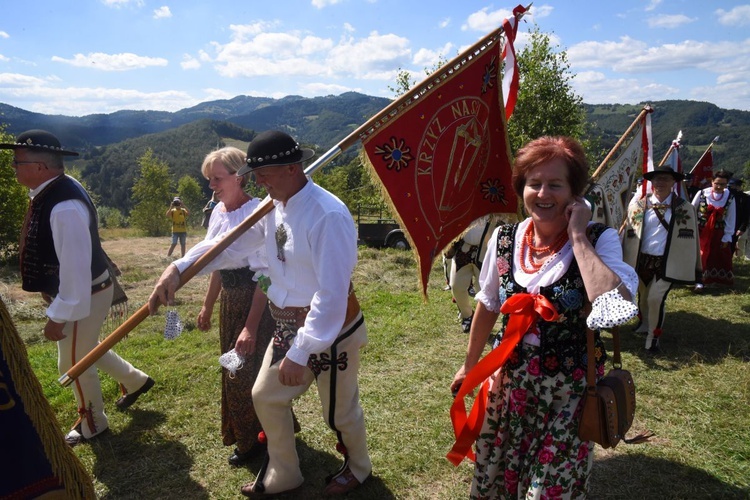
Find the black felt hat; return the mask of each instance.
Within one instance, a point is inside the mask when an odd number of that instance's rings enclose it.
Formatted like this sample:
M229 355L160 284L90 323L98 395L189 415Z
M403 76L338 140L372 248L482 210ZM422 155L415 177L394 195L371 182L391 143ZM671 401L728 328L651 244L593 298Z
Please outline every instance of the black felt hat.
M46 130L35 129L21 133L16 139L14 143L0 143L0 149L28 149L38 151L50 152L61 155L70 156L78 156L78 152L68 151L63 149L58 138Z
M662 165L654 168L654 170L647 172L643 174L643 178L647 180L651 181L655 175L660 174L668 174L672 176L677 182L681 181L685 178L684 174L674 171L671 167L666 165Z
M307 148L303 148L289 135L283 132L271 130L259 134L248 144L246 165L239 169L237 175L241 176L264 167L288 165L304 162L314 156L314 150Z

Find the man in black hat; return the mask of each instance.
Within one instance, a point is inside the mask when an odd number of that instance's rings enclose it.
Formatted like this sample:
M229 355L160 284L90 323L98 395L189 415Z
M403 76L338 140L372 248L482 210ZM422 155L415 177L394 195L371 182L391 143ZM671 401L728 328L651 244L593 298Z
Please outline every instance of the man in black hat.
M701 262L699 253L697 220L694 207L673 191L675 184L683 180L683 174L676 172L669 166L660 166L645 174L644 179L651 182L653 192L629 205L623 247L623 260L635 268L639 276L638 306L640 322L635 331L647 334L645 347L650 353L660 354L660 340L663 330L665 300L674 283L693 284L701 273Z
M44 337L58 344L58 370L63 374L97 345L101 326L106 318L113 298L113 288L107 260L99 239L96 210L87 192L76 180L64 174L63 156L78 156L77 152L64 150L55 136L44 130L30 130L19 135L14 143L0 144L0 149L12 149L14 153L13 167L19 183L29 188L31 201L23 226L20 244L20 266L23 290L40 293L47 304L46 314L48 318L44 328ZM96 364L78 377L73 387L78 406L79 418L65 438L70 447L99 436L109 429L97 369L101 369L120 383L124 395L115 404L120 409L126 409L155 383L152 379L109 350Z
M359 400L358 382L359 350L368 342L365 323L351 284L351 276L357 261L356 227L347 207L331 193L313 183L304 173L302 164L313 156L313 151L299 146L291 136L278 130L258 134L248 147L246 164L237 175L252 173L257 184L265 188L275 207L254 226L206 266L201 272L244 265L256 269L260 265L271 280L267 295L272 316L276 321L274 339L269 345L252 393L255 408L267 438L268 456L255 481L242 487L241 493L250 497L264 497L294 490L303 483L296 447L291 409L293 400L304 393L316 381L326 424L337 433L339 451L344 455L344 464L331 477L324 491L326 495L344 494L359 486L370 475L372 466L367 449L363 412ZM150 311L154 312L160 304L171 303L182 272L213 245L198 244L164 271L149 300ZM266 300L261 287L257 287L247 324L235 345L235 351L241 355L254 351L257 324Z

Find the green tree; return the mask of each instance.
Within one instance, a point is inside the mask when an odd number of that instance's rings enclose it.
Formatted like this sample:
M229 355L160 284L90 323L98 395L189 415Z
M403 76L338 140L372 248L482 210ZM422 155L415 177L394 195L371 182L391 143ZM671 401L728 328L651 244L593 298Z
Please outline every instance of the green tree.
M169 234L169 222L164 214L171 198L169 166L164 162L155 157L151 148L146 151L137 161L139 167L136 173L136 178L132 190L132 195L135 206L130 214L130 222L132 226L141 230L148 236L163 236Z
M395 87L389 85L388 88L393 93L396 98L404 94L413 87L416 82L412 75L409 71L399 68L396 78Z
M508 131L511 150L513 154L522 146L531 140L546 135L566 135L582 139L585 131L586 116L581 97L576 94L571 85L572 76L566 52L558 46L552 47L549 35L542 33L537 25L530 34L530 42L517 53L519 72L519 86L518 97L514 113L508 124Z
M24 217L29 201L27 189L16 181L14 170L11 165L13 157L11 150L1 150L0 155L0 262L4 263L17 262L18 254L18 244ZM4 131L4 127L0 127L0 142L8 143L13 142L14 137Z
M200 185L196 179L189 175L184 175L179 179L177 191L178 195L181 199L183 204L190 212L187 222L190 227L197 227L202 222L202 209L206 202Z

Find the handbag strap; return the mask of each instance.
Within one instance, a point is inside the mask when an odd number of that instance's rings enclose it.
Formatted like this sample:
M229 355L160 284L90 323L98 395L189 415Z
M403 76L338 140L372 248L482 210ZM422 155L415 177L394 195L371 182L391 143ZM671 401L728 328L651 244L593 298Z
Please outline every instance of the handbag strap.
M587 352L588 361L587 364L587 373L586 377L587 381L587 388L595 389L596 385L596 361L594 351L594 331L588 327L586 328ZM613 367L619 370L622 366L621 362L620 347L619 326L615 326L611 330L613 338Z

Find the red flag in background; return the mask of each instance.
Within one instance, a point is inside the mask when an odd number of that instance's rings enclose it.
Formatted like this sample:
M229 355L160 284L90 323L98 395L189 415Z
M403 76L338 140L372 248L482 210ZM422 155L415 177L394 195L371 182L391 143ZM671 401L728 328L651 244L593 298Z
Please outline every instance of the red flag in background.
M720 138L717 136L711 143L691 171L691 186L700 189L702 189L710 185L713 175L713 167L714 165L712 153L712 146Z
M414 97L368 129L361 137L368 160L385 188L396 216L415 250L420 271L420 282L425 295L430 272L435 257L474 220L489 213L516 213L517 200L511 186L511 163L500 78L502 42L511 43L513 34L504 37L501 29L487 37L479 48L474 47L445 65L409 93ZM519 16L526 10L519 6L513 13Z

